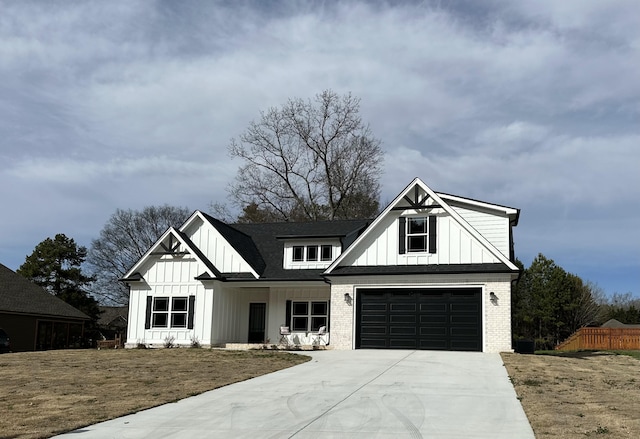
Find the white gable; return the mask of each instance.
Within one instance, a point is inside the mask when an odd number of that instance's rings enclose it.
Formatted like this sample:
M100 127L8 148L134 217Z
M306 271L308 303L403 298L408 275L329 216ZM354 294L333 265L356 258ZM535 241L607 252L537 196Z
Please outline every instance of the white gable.
M397 265L454 264L474 264L503 263L513 270L518 269L509 259L509 220L507 215L502 213L490 214L487 203L476 202L484 206L474 206L472 202L465 208L460 197L456 197L457 207L453 208L441 197L427 186L420 179L415 179L378 217L366 231L327 269L326 274L338 266L374 266ZM436 216L436 252L400 252L399 218ZM465 216L477 225L479 229L490 235L490 240L468 222Z
M169 228L135 265L130 269L125 278L132 276L138 272L147 283L182 282L189 282L199 275L206 272L213 276L205 260L198 255L174 228Z
M144 279L148 281L152 278L162 281L170 281L174 282L192 280L199 275L206 274L215 279L219 273L250 273L257 278L259 277L255 271L210 222L205 219L201 212L197 211L184 223L179 232L173 228L168 229L137 263L130 269L125 278L132 276L136 273L140 273ZM186 242L181 233L188 238Z
M251 266L240 254L204 216L198 210L181 228L181 230L216 268L220 273L252 273L257 279L259 276Z

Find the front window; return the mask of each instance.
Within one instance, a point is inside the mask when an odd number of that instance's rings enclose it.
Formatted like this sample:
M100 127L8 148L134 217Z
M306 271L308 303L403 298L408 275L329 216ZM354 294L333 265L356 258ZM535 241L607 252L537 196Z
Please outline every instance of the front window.
M176 328L187 328L188 303L188 297L175 297L171 298L167 297L155 297L153 300L151 326L154 328L165 328L169 327Z
M303 301L299 301L295 302L292 302L292 316L291 327L293 331L298 331L313 332L318 331L321 326L327 326L328 318L328 302L324 301L313 301L309 302Z
M188 302L187 297L175 297L172 299L171 318L171 326L179 328L187 328L187 316Z
M168 323L169 298L165 297L155 297L153 303L152 327L167 327Z
M427 218L423 217L417 218L408 218L407 243L407 250L410 252L425 252L428 250L427 227Z

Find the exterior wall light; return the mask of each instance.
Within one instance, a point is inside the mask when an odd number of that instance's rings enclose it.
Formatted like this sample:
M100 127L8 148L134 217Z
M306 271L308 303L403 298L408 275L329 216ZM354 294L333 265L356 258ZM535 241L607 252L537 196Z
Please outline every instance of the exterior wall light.
M498 298L494 292L490 292L490 300L494 305L497 304L498 300Z
M344 298L345 302L349 305L351 305L352 301L352 298L348 292L344 294Z

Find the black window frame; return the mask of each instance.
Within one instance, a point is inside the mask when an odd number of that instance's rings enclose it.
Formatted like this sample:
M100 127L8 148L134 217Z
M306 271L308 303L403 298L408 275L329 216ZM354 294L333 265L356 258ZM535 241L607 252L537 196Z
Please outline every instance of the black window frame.
M320 259L325 262L328 261L332 261L333 259L333 246L331 245L321 245L320 248ZM327 251L328 249L328 256L325 256L325 251Z
M318 257L318 246L316 245L308 245L310 246L306 246L306 261L316 262L319 258Z
M304 262L305 248L304 246L293 246L292 249L292 261L295 262ZM299 255L297 258L297 253L299 253Z
M188 329L192 329L192 323L190 323L190 310L193 306L193 300L188 296L157 296L153 298L150 323L150 329L163 328Z
M297 300L291 302L291 332L317 332L321 326L328 327L329 309L329 302L321 300Z

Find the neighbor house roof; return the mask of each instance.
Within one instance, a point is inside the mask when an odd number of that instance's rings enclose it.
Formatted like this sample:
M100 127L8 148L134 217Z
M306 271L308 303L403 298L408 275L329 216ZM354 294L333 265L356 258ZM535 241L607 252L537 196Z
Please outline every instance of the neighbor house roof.
M640 324L626 324L619 321L615 319L610 319L601 326L601 327L608 328L640 328Z
M29 315L38 315L52 317L59 317L77 319L90 319L87 315L77 309L51 294L39 286L18 274L0 263L0 313L22 314Z
M125 326L128 319L128 306L98 306L101 313L98 319L98 325L105 327L112 325L120 325L124 324Z

